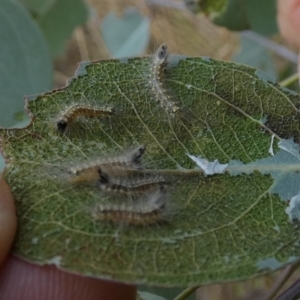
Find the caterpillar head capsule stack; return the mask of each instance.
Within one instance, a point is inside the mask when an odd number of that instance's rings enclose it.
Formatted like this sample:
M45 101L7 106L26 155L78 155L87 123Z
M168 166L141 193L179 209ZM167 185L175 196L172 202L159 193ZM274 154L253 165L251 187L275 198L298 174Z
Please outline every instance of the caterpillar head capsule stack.
M94 183L98 191L93 194L98 195L99 201L104 195L107 196L114 202L97 204L91 211L91 215L95 221L109 221L113 223L118 223L137 226L143 226L157 224L164 220L166 215L167 199L168 190L167 187L171 182L160 176L153 170L145 170L142 165L141 159L145 151L145 146L140 145L136 147L128 149L120 154L107 158L100 158L91 163L71 168L69 171L71 174L68 181L73 184L84 183Z

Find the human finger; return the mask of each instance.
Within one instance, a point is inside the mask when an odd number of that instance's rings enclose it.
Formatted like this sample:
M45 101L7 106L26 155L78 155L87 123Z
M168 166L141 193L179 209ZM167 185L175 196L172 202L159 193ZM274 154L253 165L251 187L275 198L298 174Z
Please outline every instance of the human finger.
M37 300L41 299L46 300L79 300L83 299L88 300L113 300L117 299L136 300L136 290L135 286L107 281L65 272L53 266L46 265L42 266L36 264L32 264L20 259L10 256L5 262L0 270L0 300L14 299L15 300Z
M13 197L9 187L3 178L2 174L0 172L0 266L11 247L15 234L17 225L17 221L15 207Z

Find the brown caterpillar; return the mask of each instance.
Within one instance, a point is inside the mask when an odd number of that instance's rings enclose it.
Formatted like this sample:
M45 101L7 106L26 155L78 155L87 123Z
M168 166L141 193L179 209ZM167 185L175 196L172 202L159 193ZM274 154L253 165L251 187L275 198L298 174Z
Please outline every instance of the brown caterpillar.
M162 185L157 189L153 192L143 197L137 202L125 203L119 204L99 204L91 211L91 215L94 220L99 221L108 221L114 223L131 225L136 226L146 226L156 224L166 220L167 188Z
M111 179L109 175L100 168L98 171L99 175L99 179L97 185L100 189L106 192L113 194L129 195L130 196L139 195L154 189L162 185L166 185L170 183L163 179L156 176L147 177L143 172L136 173L135 176L127 177L119 177L116 179Z
M71 124L72 124L81 117L92 117L99 118L107 116L114 114L115 110L113 107L100 107L75 103L66 108L65 110L60 113L55 122L56 124L57 130L62 134L63 134L67 133L70 128Z
M68 180L73 183L96 181L99 180L99 168L103 168L107 170L114 174L122 174L126 173L126 170L139 170L142 168L141 159L147 147L141 145L135 148L132 148L120 154L113 157L107 158L103 158L95 160L89 163L74 167L69 170L69 172L71 175Z
M154 55L150 73L150 81L152 88L152 93L154 94L156 102L160 102L160 105L170 113L175 114L179 111L179 107L174 103L169 95L163 85L164 74L168 63L168 54L169 56L168 48L166 44L162 44L158 49Z

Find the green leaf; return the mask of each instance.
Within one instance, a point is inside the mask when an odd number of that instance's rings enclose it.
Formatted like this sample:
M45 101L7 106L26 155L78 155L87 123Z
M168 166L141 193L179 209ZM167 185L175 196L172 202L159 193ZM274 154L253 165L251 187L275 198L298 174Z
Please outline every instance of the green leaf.
M291 222L290 215L296 216L300 180L299 133L300 129L299 98L297 94L279 86L261 72L246 66L204 58L189 58L169 56L170 63L162 85L181 111L174 118L157 103L150 78L153 57L101 61L83 65L66 88L41 95L27 104L34 117L33 124L22 130L1 130L1 147L9 164L4 174L14 193L19 219L19 228L14 250L15 254L34 262L56 265L65 270L98 277L137 283L171 286L197 285L245 279L279 269L299 259L300 233L297 220ZM173 183L169 190L170 219L168 223L145 227L121 226L92 220L88 210L100 202L114 201L103 196L94 184L73 184L67 181L69 167L144 143L147 148L144 160L145 166ZM86 129L74 135L62 136L56 132L53 119L68 105L79 101L114 106L117 114L107 119L86 119ZM204 165L228 164L224 173L205 175L206 167L199 169L187 154L199 157ZM293 207L286 201L292 198Z
M47 13L55 3L58 0L42 0L44 1L36 0L21 0L22 3L35 15L43 15Z
M195 13L204 13L213 17L219 16L222 12L223 13L226 7L229 0L184 0L186 7L190 10Z
M86 4L81 0L57 0L46 13L37 17L37 20L47 40L48 44L52 57L58 56L62 54L65 47L66 40L70 37L73 31L77 25L83 24L87 21L88 15L88 10Z
M226 8L223 14L219 15L213 19L214 23L220 26L224 26L231 30L235 30L238 31L243 30L250 29L254 31L263 35L271 35L277 33L278 31L276 19L276 1L274 0L269 1L251 0L229 0Z
M123 15L121 19L117 17L114 13L110 12L105 18L102 24L101 29L104 40L109 50L113 57L129 57L141 55L145 50L149 42L150 34L150 22L148 18L141 15L136 9L132 8L126 10Z
M276 10L276 6L277 0L260 1L262 0L246 0L246 6L248 17L249 22L252 30L261 34L266 35L272 35L278 32L276 16L277 14Z
M223 13L215 18L214 18L213 22L218 25L220 26L224 26L231 30L241 31L242 30L250 29L251 27L250 23L248 19L248 13L246 7L245 0L228 0L228 3Z
M209 15L217 25L226 27L231 30L237 30L237 31L249 29L264 35L271 35L277 33L278 31L276 19L276 1L274 0L269 1L251 0L230 0L200 1L194 0L196 1L184 0L188 9L195 13L204 13Z
M37 94L49 90L52 85L52 65L46 43L38 27L21 4L17 2L8 0L2 0L0 8L0 39L2 42L0 49L0 78L1 76L0 85L0 126L10 127L16 123L15 114L24 111L24 95Z
M233 57L233 61L239 63L246 64L262 71L274 78L277 78L277 73L274 62L271 55L268 50L267 50L262 46L253 41L248 39L245 37L241 36L240 40L241 48L238 54Z

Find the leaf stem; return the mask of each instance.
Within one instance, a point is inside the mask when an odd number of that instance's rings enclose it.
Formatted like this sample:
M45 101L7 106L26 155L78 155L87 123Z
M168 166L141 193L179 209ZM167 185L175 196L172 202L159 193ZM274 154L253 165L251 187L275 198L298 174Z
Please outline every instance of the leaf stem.
M142 171L145 174L153 174L170 175L183 177L187 177L199 175L204 175L204 172L200 169L189 169L185 170L169 169L146 169Z
M292 84L297 81L298 81L299 77L299 74L297 73L294 74L285 79L280 82L279 81L279 85L284 86L282 87L286 87Z
M185 299L197 290L200 286L192 286L194 287L190 287L186 289L175 298L173 299L176 300L183 300Z
M282 272L278 278L269 292L262 300L272 300L280 290L294 272L299 266L300 262L298 262L296 263L286 267Z

